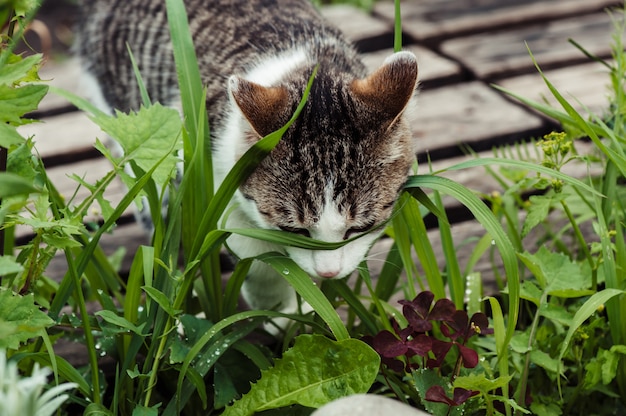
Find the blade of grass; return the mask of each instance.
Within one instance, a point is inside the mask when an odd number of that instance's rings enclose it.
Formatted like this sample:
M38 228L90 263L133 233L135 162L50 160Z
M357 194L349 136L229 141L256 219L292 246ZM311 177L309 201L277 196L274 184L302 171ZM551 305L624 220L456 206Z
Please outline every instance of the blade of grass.
M519 315L520 281L517 258L515 248L501 226L499 222L483 201L466 188L446 178L428 175L411 176L407 182L407 187L419 187L432 189L454 197L470 210L478 221L492 237L499 250L507 276L509 291L509 318L507 324L506 340L509 341L513 336Z
M305 272L291 259L285 255L278 253L267 253L256 257L257 259L269 265L277 271L315 311L326 323L337 340L340 341L350 338L350 337L343 323L335 310L316 284L311 279L309 275Z

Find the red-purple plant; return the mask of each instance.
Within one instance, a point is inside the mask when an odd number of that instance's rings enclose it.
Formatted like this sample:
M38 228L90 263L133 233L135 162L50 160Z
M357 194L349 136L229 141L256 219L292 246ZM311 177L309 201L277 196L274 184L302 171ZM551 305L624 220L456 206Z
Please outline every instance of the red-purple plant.
M450 378L451 382L459 374L461 367L475 368L479 360L478 353L466 344L472 336L479 334L490 334L494 331L488 327L488 320L485 314L478 312L469 317L465 310L457 310L453 302L448 299L438 299L433 306L434 294L428 291L423 291L412 301L404 300L398 302L403 305L402 312L408 323L407 328L401 329L397 321L391 318L392 331L384 330L372 337L364 338L380 355L382 364L391 370L400 373L407 372L420 367L420 361L412 358L416 356L422 357L421 366L432 369L441 368L450 350L454 347L459 351L455 367ZM452 400L448 397L442 387L436 385L429 388L425 396L426 400L445 403L449 406L458 406L479 392L455 388ZM434 333L440 333L445 339L437 339ZM433 331L436 325L439 331Z

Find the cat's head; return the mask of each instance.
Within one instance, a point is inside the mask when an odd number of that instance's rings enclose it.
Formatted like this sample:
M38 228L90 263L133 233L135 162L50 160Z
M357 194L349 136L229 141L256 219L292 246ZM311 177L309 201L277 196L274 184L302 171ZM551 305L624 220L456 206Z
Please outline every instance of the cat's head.
M337 278L351 273L364 258L390 216L414 160L415 148L411 132L403 114L415 92L417 81L417 60L412 53L402 52L391 55L375 73L362 79L355 79L343 74L325 73L322 67L313 84L307 104L296 121L287 131L279 144L240 187L240 202L244 211L260 228L284 230L329 242L337 242L368 232L337 250L309 250L287 247L286 251L302 268L314 277ZM249 124L247 135L248 145L282 126L291 116L302 95L302 82L266 87L233 76L230 86L231 97Z

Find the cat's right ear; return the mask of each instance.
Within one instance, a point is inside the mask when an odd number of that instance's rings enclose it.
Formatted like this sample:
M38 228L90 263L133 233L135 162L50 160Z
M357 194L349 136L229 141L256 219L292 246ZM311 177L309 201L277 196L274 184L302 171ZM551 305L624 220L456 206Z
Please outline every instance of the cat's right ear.
M282 126L283 115L288 111L289 101L289 97L286 89L282 87L266 87L237 76L231 76L229 80L229 92L233 100L239 108L251 126L260 137L263 137L278 129Z

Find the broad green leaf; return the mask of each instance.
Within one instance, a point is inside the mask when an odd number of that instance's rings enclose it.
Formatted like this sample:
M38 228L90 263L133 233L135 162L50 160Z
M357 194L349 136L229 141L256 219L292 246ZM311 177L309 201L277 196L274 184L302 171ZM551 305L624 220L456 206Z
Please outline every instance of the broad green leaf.
M25 195L36 192L40 192L40 190L33 186L32 182L15 174L6 172L0 172L0 199L18 195Z
M583 272L580 265L574 262L567 256L561 253L553 252L542 246L534 255L527 252L519 253L518 256L535 277L544 291L551 295L566 298L571 298L585 296L595 293L589 289L591 285L591 277L589 273Z
M262 372L261 378L246 395L225 410L223 416L243 416L252 415L256 412L297 404L309 407L316 408L336 399L350 395L367 392L373 383L378 372L380 361L378 354L363 342L355 339L349 339L342 341L333 341L323 336L306 334L297 337L295 345L284 353L283 357L275 362L274 367Z
M46 85L38 84L29 84L24 86L15 88L4 85L0 85L0 122L6 123L6 122L18 125L23 124L21 117L28 112L36 110L42 98L46 95L48 88Z
M3 255L5 256L0 256L0 276L4 276L9 275L14 273L18 273L24 270L23 264L17 262L13 256Z
M560 371L559 366L559 360L552 358L550 355L543 351L534 349L530 352L530 361L538 366L543 368L549 372L555 374Z
M21 343L38 335L43 330L53 325L54 321L41 311L34 301L33 295L20 296L7 289L0 289L0 348L4 348L17 349Z
M36 54L24 58L18 55L11 55L9 57L4 65L0 65L0 83L8 86L28 81L36 81L40 79L36 74L36 70L41 62L42 58L42 54Z
M454 381L454 387L458 387L478 391L485 393L498 389L503 388L509 384L513 377L512 375L507 377L499 377L495 379L490 379L483 373L479 374L475 374L466 376L459 376Z
M530 411L531 409L532 414L546 416L558 416L562 415L562 406L556 403L543 403L540 401L533 401L530 406Z
M1 122L0 121L0 147L7 148L15 145L19 145L23 143L24 139L17 130L15 126Z
M157 103L148 108L141 107L139 111L126 114L117 111L116 117L97 115L92 117L93 121L97 124L108 134L120 144L124 151L124 161L134 161L143 171L147 172L160 162L153 175L155 180L159 185L167 182L178 161L174 151L182 147L181 135L182 123L179 113L174 109L165 107Z

